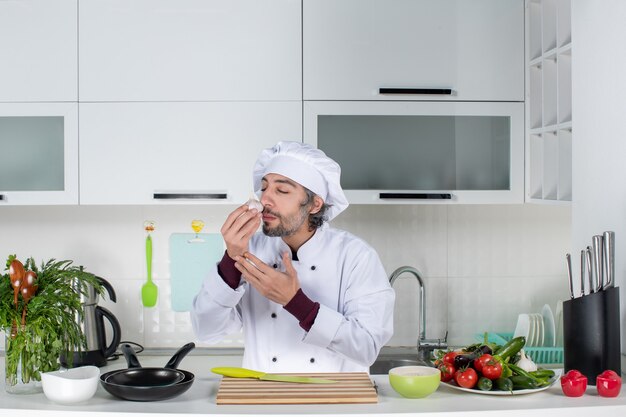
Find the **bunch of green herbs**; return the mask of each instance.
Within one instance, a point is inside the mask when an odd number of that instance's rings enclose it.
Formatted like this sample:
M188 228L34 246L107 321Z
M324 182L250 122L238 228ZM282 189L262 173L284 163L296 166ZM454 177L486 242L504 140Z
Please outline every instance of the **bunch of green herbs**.
M89 284L102 294L102 287L94 274L84 271L82 267L74 266L70 260L58 261L51 259L38 267L33 258L29 258L24 265L25 269L34 271L37 275L36 283L39 289L28 304L19 296L17 309L14 303L14 294L8 273L0 274L0 327L6 334L5 358L6 380L7 385L16 385L19 377L23 383L40 380L40 373L60 369L59 358L62 354L71 359L74 351L80 352L85 346L85 339L79 322L82 318L81 293L85 295ZM25 326L21 326L22 310L27 307L26 322ZM7 262L7 270L11 261L16 257L12 254ZM17 325L17 334L11 335L11 329Z

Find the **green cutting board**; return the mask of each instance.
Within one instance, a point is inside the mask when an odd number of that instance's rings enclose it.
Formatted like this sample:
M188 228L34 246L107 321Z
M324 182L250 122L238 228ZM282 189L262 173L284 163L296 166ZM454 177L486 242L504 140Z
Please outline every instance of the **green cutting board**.
M225 249L221 234L198 234L196 239L195 233L173 233L169 237L170 255L171 303L173 311L182 312L190 311L193 299L200 289L203 281L209 272L222 257Z

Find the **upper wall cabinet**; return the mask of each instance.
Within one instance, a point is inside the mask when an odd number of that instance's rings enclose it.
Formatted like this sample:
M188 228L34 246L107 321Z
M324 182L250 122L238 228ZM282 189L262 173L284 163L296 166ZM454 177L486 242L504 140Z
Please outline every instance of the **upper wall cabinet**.
M2 161L0 165L0 205L78 204L78 103L2 103L0 107L0 149L2 149Z
M124 101L301 100L301 0L81 0L79 13L80 59L80 101Z
M77 101L77 0L21 0L17 1L0 1L0 102L69 101Z
M237 204L245 202L252 191L252 167L260 151L275 144L279 140L301 140L302 124L302 107L300 102L249 102L153 103L80 103L80 133L81 137L80 156L80 204L167 204L180 202L217 203Z
M523 202L524 178L524 104L517 102L459 102L441 101L437 102L327 101L306 101L304 107L304 140L322 150L341 165L341 184L350 203L359 204L514 204Z
M429 100L524 101L524 0L376 0L303 0L303 92L305 100Z

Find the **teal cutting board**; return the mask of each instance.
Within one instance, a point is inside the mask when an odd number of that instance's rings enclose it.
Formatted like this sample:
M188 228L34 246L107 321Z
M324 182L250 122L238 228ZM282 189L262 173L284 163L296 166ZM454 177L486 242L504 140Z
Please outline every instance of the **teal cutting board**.
M198 234L198 240L194 233L173 233L169 237L170 257L171 303L173 311L182 312L190 311L193 299L200 289L203 281L209 272L222 258L224 251L224 244L221 234Z

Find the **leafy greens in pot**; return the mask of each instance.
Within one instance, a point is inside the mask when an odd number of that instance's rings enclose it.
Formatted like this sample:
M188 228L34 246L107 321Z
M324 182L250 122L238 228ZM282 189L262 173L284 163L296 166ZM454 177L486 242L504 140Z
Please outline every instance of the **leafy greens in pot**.
M81 293L86 294L87 285L91 285L101 294L103 289L94 274L84 271L82 267L74 266L70 260L58 261L52 259L37 266L34 258L29 258L23 266L26 271L32 271L29 276L36 277L30 288L34 288L25 299L21 293L16 306L13 287L9 273L0 274L0 325L7 335L6 342L6 384L15 385L20 377L25 384L31 380L40 380L40 373L59 369L59 358L62 353L70 358L73 351L85 348L85 339L76 317L82 316ZM7 262L7 269L16 258L13 254ZM21 372L18 376L18 364L21 360ZM22 317L27 317L23 325Z

